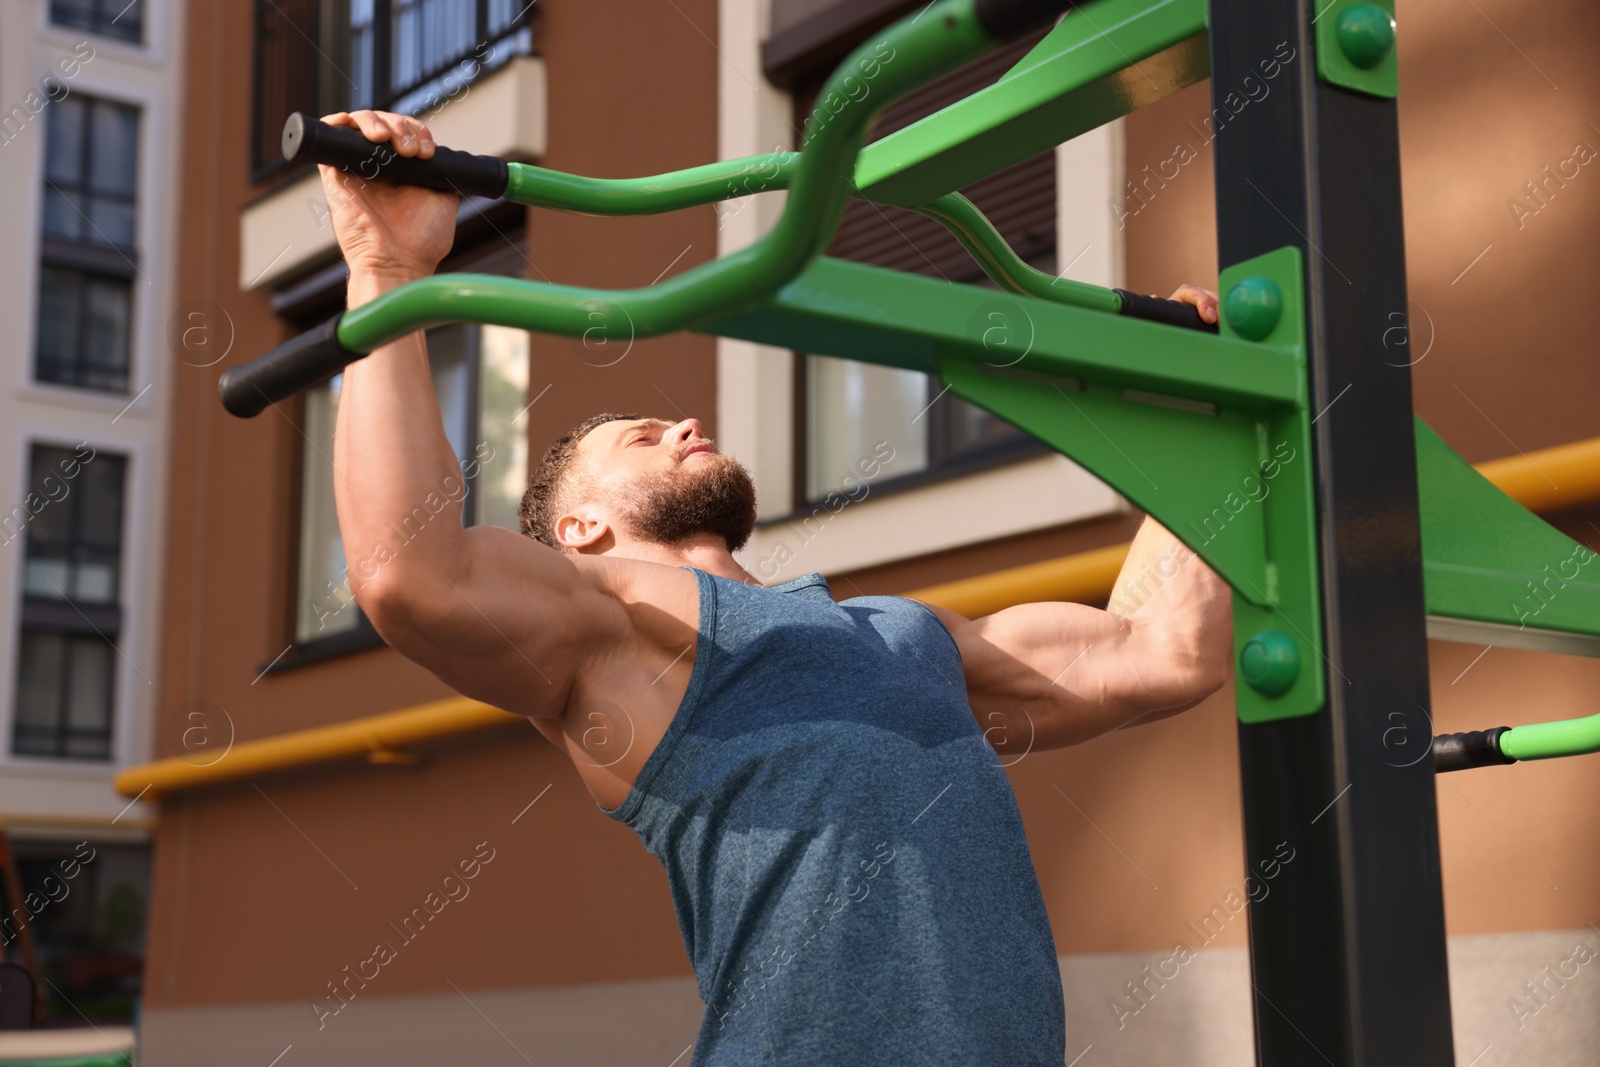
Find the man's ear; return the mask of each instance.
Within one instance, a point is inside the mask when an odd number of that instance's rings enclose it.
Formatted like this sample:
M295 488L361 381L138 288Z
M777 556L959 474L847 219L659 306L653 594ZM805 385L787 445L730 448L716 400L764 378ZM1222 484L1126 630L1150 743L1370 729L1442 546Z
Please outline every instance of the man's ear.
M554 524L554 532L557 542L568 550L581 551L597 542L606 535L610 528L609 522L599 509L588 503L581 505L572 512L559 517Z

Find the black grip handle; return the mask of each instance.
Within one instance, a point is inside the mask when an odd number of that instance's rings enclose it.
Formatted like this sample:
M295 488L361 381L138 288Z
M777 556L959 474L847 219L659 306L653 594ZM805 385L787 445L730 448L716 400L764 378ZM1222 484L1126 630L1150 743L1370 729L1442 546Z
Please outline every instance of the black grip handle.
M337 373L366 354L349 350L339 343L337 331L343 312L330 320L289 340L250 362L227 369L218 381L218 391L224 408L236 417L247 418L257 415L272 403L289 397Z
M370 142L355 128L332 126L302 112L294 112L286 122L282 136L283 157L290 162L311 162L338 167L367 180L385 179L392 182L481 197L498 198L505 194L509 175L507 163L500 158L473 154L436 145L433 155L426 160L399 155L385 142Z
M974 0L974 15L979 24L990 37L997 41L1009 41L1020 37L1032 30L1055 20L1060 14L1077 6L1074 0Z
M1439 773L1485 766L1509 764L1517 761L1502 752L1499 746L1499 737L1510 728L1503 726L1484 731L1475 731L1440 735L1434 738L1432 751L1435 772Z
M1206 322L1201 316L1198 307L1185 302L1132 293L1122 289L1113 289L1122 299L1121 314L1137 318L1213 333L1219 332L1219 324Z

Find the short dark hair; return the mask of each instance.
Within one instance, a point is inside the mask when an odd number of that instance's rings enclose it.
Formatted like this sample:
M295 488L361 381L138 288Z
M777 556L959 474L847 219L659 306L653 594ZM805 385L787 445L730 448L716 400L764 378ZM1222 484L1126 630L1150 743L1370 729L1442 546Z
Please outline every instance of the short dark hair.
M571 428L550 446L532 475L522 499L519 511L519 526L522 533L554 549L561 550L562 546L555 536L554 523L559 516L559 505L580 442L594 428L610 421L643 419L639 414L602 413L591 417Z

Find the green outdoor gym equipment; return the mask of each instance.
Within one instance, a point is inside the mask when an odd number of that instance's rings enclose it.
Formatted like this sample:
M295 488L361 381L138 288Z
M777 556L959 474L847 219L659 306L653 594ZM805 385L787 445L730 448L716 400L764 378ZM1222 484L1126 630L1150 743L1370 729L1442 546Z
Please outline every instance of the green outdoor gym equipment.
M1330 293L1325 252L1289 218L1333 218L1374 248L1398 248L1398 156L1393 133L1397 76L1393 3L1166 0L940 0L886 28L846 58L822 88L801 148L641 178L595 179L443 149L421 162L297 114L284 130L285 156L340 167L354 180L384 179L596 216L661 213L783 188L789 195L779 222L753 245L644 288L608 291L478 274L441 274L399 287L223 375L218 387L227 410L245 417L324 379L381 345L429 325L469 321L618 343L685 329L927 373L951 391L1026 431L1097 475L1184 540L1232 587L1249 846L1266 842L1275 802L1316 824L1329 810L1315 790L1361 779L1360 793L1312 833L1328 887L1303 916L1252 907L1252 944L1258 985L1341 1048L1408 1047L1405 1001L1419 973L1434 983L1417 1031L1431 1063L1448 1063L1448 1003L1437 1003L1443 968L1435 827L1402 841L1373 783L1404 782L1403 803L1430 803L1432 785L1372 751L1383 718L1427 709L1385 710L1351 684L1351 612L1385 618L1373 595L1372 556L1344 548L1367 529L1344 517L1368 505L1330 441L1350 441L1357 408L1377 400L1378 385L1344 403L1330 367L1366 374L1381 361L1382 292ZM1024 264L959 188L1212 76L1216 119L1240 130L1217 140L1222 310L1220 329L1208 329L1189 306L1052 277ZM1401 452L1368 472L1403 507L1380 522L1398 560L1397 603L1415 597L1439 632L1504 643L1600 654L1600 568L1549 571L1586 550L1498 491L1416 418L1390 408L1371 408ZM1002 292L823 257L850 196L918 210L949 228ZM1600 751L1599 716L1432 738L1423 773ZM872 119L897 97L1072 8L1040 43L995 84L863 148ZM1409 976L1374 951L1341 957L1323 986L1287 980L1299 957L1283 945L1299 937L1325 946L1330 926L1370 946L1433 929ZM1318 173L1345 163L1277 145L1371 145L1381 210ZM1235 75L1262 60L1279 34L1294 46L1276 97L1233 110ZM1269 1060L1298 1039L1273 1019L1258 1001L1258 1050ZM1404 309L1403 258L1369 266ZM1396 366L1387 381L1409 411L1409 371ZM1226 259L1251 227L1275 240ZM1412 850L1419 862L1388 883L1387 862ZM1381 667L1424 679L1425 655ZM1242 209L1241 173L1260 196L1253 214ZM1312 771L1281 765L1296 752L1315 755ZM1421 613L1396 632L1421 641ZM1534 613L1524 606L1535 586L1546 591ZM1396 892L1414 912L1396 917Z

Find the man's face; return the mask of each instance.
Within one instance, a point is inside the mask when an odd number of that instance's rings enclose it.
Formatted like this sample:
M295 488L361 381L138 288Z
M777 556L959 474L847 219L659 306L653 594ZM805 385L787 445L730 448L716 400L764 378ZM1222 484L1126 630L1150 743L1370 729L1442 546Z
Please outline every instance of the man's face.
M671 424L663 419L615 420L596 427L581 441L578 460L586 465L596 502L616 506L616 522L630 535L644 541L665 545L677 544L697 534L710 533L722 537L731 552L743 547L754 528L757 498L750 473L738 460L717 451L694 418Z

